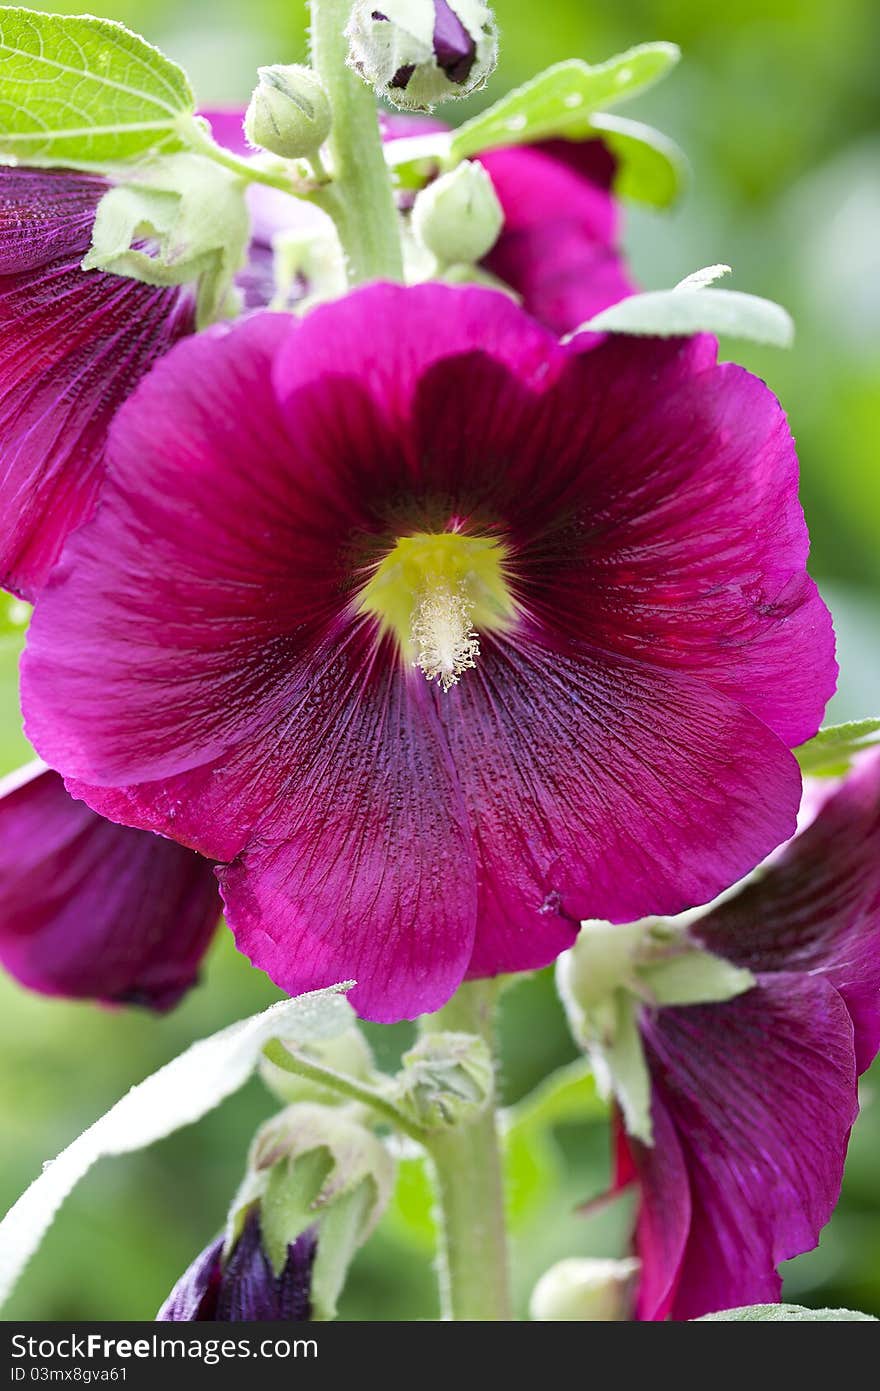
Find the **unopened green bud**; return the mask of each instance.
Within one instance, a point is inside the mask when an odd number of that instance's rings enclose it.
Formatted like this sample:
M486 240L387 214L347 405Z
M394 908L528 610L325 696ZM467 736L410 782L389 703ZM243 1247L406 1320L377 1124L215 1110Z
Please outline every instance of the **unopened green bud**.
M429 1130L442 1130L471 1120L485 1108L493 1091L493 1066L490 1052L484 1040L472 1034L441 1032L425 1035L403 1058L403 1067L396 1080L395 1103L418 1124Z
M571 1258L560 1262L545 1273L538 1282L531 1297L530 1310L532 1319L542 1321L625 1321L631 1317L633 1300L633 1286L639 1270L639 1263L636 1259L610 1260Z
M440 101L467 95L484 85L497 62L497 31L492 10L481 0L356 0L346 32L350 42L349 64L384 98L404 109L427 110Z
M310 68L296 65L262 67L258 69L259 82L251 98L245 118L245 133L250 143L286 159L305 158L315 155L330 133L332 118L330 102L318 77Z
M374 1061L371 1049L361 1030L354 1026L332 1038L297 1046L297 1052L307 1059L362 1082L370 1081L374 1068ZM264 1057L259 1066L260 1076L271 1092L286 1104L309 1101L329 1105L346 1104L338 1092L319 1083L285 1070Z
M264 1247L276 1273L280 1273L297 1238L306 1230L315 1234L317 1247L312 1277L311 1300L314 1319L334 1318L337 1300L354 1253L369 1237L384 1211L394 1187L394 1165L386 1146L370 1129L346 1112L316 1104L302 1103L289 1107L261 1128L252 1144L248 1171L230 1213L227 1247L233 1245L249 1212L257 1205Z
M416 237L435 257L441 266L475 264L484 258L494 245L503 227L504 213L488 172L478 163L464 161L452 171L438 178L418 195L413 208L412 223Z

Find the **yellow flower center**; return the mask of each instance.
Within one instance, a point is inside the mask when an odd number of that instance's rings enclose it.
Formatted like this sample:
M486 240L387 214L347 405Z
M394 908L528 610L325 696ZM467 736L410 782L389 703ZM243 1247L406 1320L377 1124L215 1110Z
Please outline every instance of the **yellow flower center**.
M474 667L480 652L479 633L507 629L516 615L504 570L506 548L496 539L446 532L437 534L421 533L401 538L379 564L361 594L358 609L378 619L381 633L392 633L405 660L420 668L428 680L437 680L447 692L463 672Z

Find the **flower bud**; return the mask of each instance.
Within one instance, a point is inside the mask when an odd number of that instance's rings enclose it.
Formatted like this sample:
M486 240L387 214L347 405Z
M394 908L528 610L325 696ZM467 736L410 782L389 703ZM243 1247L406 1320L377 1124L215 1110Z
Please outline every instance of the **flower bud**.
M306 1230L289 1244L280 1273L275 1273L263 1243L259 1209L255 1204L247 1212L239 1236L225 1255L222 1236L202 1252L178 1281L157 1315L157 1321L307 1321L311 1316L311 1279L317 1244L314 1230Z
M331 1319L353 1255L373 1231L393 1191L394 1165L384 1143L350 1114L317 1104L303 1103L288 1108L259 1129L251 1148L249 1167L229 1214L226 1237L208 1247L178 1282L158 1316L159 1320L210 1320Z
M625 1321L631 1316L634 1284L640 1264L636 1259L610 1260L571 1258L560 1262L545 1273L538 1282L532 1294L530 1306L531 1319L542 1321Z
M412 223L414 233L423 246L434 255L441 266L461 264L473 265L483 259L493 247L503 227L504 213L488 172L478 163L464 161L452 171L439 177L418 195L413 208Z
M297 1046L297 1051L306 1058L330 1068L335 1071L364 1082L370 1080L374 1067L374 1059L369 1044L360 1029L354 1026L334 1037ZM259 1071L263 1082L278 1099L288 1105L295 1102L317 1102L329 1106L346 1104L337 1092L285 1070L265 1057L260 1062Z
M396 1080L395 1102L419 1125L429 1130L445 1129L472 1119L485 1108L493 1091L493 1067L490 1052L484 1040L470 1034L441 1032L425 1035L403 1058L403 1067Z
M491 9L481 0L357 0L346 32L350 42L349 64L386 99L404 109L426 110L450 97L463 97L484 85L497 60L497 29Z
M245 117L245 133L249 143L286 159L309 157L316 153L329 135L332 121L330 102L316 74L307 67L297 65L277 66L259 67L259 82L253 93Z

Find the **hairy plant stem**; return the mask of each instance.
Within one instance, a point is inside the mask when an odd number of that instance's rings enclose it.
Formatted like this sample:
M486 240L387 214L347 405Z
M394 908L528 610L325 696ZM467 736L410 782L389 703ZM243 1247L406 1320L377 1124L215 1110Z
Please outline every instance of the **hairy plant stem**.
M311 44L312 64L322 82L331 103L333 122L327 146L332 182L310 194L311 199L334 219L346 259L350 285L355 285L373 279L403 280L401 243L390 175L385 161L373 91L347 66L348 43L344 31L351 11L351 0L311 0Z
M435 1172L440 1231L439 1262L442 1317L459 1321L508 1321L512 1319L509 1288L509 1260L496 1103L494 1096L478 1119L423 1139ZM494 1007L498 986L493 982L467 982L441 1011L420 1021L421 1033L448 1031L478 1034L493 1048L494 1036Z
M401 1112L390 1099L376 1089L349 1076L294 1051L290 1051L279 1040L272 1040L263 1048L264 1056L272 1063L287 1072L323 1086L341 1096L364 1105L420 1144L425 1142L425 1132Z

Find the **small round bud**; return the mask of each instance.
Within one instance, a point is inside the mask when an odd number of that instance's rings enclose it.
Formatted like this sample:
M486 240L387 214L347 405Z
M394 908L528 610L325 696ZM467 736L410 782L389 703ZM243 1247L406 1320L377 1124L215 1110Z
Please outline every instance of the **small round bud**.
M286 159L309 157L317 152L330 133L332 116L329 100L316 74L306 67L295 65L262 67L258 69L259 83L253 93L245 118L245 134L251 144Z
M537 1283L530 1300L530 1311L533 1321L625 1321L631 1316L634 1284L640 1264L636 1259L610 1260L571 1258L560 1262L545 1273Z
M504 213L488 172L480 164L464 161L452 171L439 177L417 196L412 213L412 225L416 236L423 246L433 254L441 265L475 264L484 258L494 245L503 227Z
M350 42L349 64L383 97L398 107L414 110L427 110L440 101L465 96L484 85L497 62L497 29L491 9L481 0L356 0L346 32Z
M402 1059L404 1066L396 1078L395 1101L418 1124L431 1131L440 1130L471 1121L485 1109L493 1090L493 1066L488 1047L481 1038L463 1033L442 1032L425 1035Z

